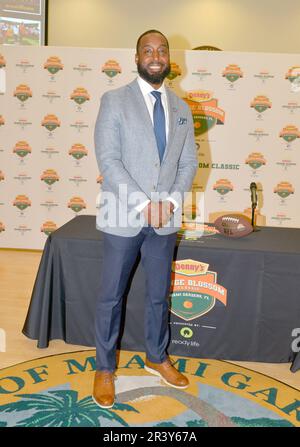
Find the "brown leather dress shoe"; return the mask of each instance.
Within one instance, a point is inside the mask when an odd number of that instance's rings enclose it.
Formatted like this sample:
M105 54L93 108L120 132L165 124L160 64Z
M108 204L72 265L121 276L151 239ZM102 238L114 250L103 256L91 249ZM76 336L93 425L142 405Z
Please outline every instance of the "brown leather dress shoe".
M102 408L112 408L114 404L115 396L115 392L114 379L115 381L114 373L109 371L96 371L94 381L94 386L92 398L97 405Z
M155 363L151 362L146 358L144 369L154 375L160 376L165 383L175 388L184 389L188 387L189 383L188 379L182 374L175 369L172 365L169 359L168 359L161 363Z

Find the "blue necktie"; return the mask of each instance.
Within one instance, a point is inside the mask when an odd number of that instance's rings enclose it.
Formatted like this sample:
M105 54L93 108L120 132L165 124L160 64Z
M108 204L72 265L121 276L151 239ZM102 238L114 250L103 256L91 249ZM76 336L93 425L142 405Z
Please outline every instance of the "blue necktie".
M159 154L160 162L162 161L166 145L166 134L165 115L163 106L161 100L161 93L157 91L152 91L151 93L156 99L154 106L153 115L153 119L154 131L156 139Z

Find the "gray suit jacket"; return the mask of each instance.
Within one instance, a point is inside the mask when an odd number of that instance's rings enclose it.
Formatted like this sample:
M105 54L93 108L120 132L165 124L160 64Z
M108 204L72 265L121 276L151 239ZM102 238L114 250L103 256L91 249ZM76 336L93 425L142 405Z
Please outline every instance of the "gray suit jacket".
M140 232L144 224L143 213L136 212L136 207L147 199L156 200L171 196L180 204L184 194L190 190L197 168L197 162L192 115L187 104L167 88L167 93L169 112L169 132L167 145L161 165L159 158L153 126L148 110L137 80L125 86L106 92L102 97L95 128L95 147L97 161L103 180L99 212L97 216L97 228L105 232L122 236L134 236ZM181 224L181 206L179 206L168 225L155 231L159 234L169 234L177 231Z

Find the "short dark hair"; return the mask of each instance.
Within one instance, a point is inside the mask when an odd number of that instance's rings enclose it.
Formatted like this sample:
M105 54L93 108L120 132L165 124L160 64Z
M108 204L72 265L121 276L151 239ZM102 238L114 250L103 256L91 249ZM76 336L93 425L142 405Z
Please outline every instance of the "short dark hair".
M149 34L155 33L159 34L165 38L167 44L168 50L169 48L169 44L167 39L165 35L161 32L157 30L153 29L145 31L143 34L142 33L139 37L137 41L136 48L136 52L138 52L139 47L141 39L146 35Z

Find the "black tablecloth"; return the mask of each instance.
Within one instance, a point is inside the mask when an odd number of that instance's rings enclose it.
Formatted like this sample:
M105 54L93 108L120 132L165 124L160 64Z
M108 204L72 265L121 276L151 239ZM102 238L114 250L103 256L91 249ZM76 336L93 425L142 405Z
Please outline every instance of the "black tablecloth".
M300 354L291 345L299 346L291 332L296 328L300 328L300 229L290 229L265 227L241 239L229 239L219 235L204 236L196 240L182 240L178 243L175 254L175 260L194 260L209 264L209 271L216 273L216 282L227 290L227 303L216 300L214 307L204 315L189 321L183 320L180 316L170 313L170 324L171 336L168 350L169 354L195 357L247 361L275 362L292 362L291 371L300 370ZM77 216L49 236L46 242L33 291L23 333L30 338L38 340L38 347L45 348L51 339L63 339L68 343L94 347L94 319L96 298L99 290L101 265L104 260L102 250L102 234L95 227L95 216ZM138 261L123 305L125 309L120 340L121 349L144 351L143 321L145 288L143 267Z

